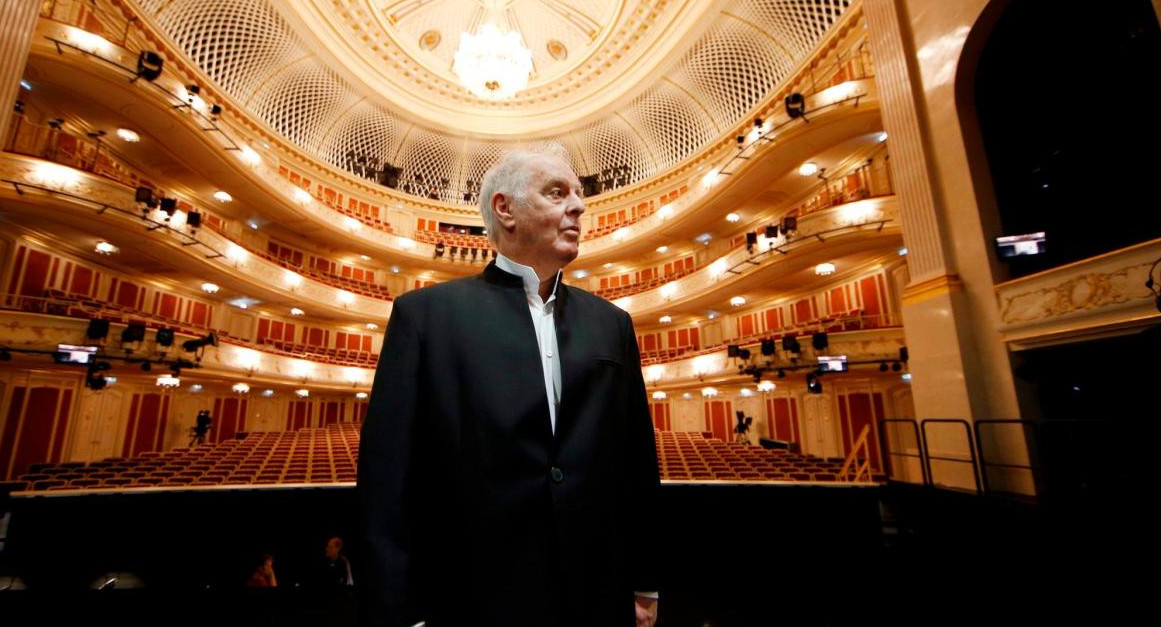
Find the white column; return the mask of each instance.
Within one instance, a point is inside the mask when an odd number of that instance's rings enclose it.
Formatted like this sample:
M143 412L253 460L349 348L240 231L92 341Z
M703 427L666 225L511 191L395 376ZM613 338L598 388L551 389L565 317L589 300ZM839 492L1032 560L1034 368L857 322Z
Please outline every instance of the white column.
M988 1L864 0L884 124L891 152L891 169L896 182L910 277L903 295L903 321L913 377L913 395L917 418L953 418L973 420L1020 417L1007 346L998 333L999 323L987 237L980 211L994 192L979 185L987 168L985 156L973 148L975 138L964 138L975 127L973 110L960 110L959 91L970 95L971 81L963 76L975 59L965 59L964 47ZM961 428L933 430L932 453L956 455L967 452ZM937 481L972 488L975 483L965 463L934 469ZM1023 449L1020 442L1000 444L1004 448Z
M42 2L38 0L3 0L0 4L0 130L7 132L29 52L32 35Z

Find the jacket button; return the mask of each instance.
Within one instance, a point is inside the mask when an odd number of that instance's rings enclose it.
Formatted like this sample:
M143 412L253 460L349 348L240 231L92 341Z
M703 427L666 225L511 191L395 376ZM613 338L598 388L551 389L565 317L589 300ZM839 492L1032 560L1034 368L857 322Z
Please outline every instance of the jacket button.
M558 484L563 481L564 475L561 469L557 467L553 466L550 470L550 475L553 482Z

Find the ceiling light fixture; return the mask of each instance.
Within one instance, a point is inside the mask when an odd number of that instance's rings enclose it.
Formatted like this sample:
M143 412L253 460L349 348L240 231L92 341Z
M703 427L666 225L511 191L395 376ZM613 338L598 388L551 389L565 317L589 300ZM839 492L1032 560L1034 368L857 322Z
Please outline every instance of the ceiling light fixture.
M224 203L228 203L233 200L232 196L227 192L223 190L219 190L213 193L213 197L218 201Z
M292 316L300 316L304 315L305 311L299 308L295 307L290 309L290 312Z
M219 292L220 288L218 285L210 282L203 282L201 286L202 291L208 294L215 294Z
M110 255L118 252L119 248L111 243L101 240L95 246L95 252L105 255Z
M825 276L830 275L835 273L836 269L835 263L824 262L817 265L815 269L816 275L821 276Z
M803 177L815 176L819 171L819 166L813 162L805 162L799 167L798 172Z
M669 251L668 246L662 246L658 247L656 250L657 253L661 253L663 254Z
M530 50L522 44L520 33L513 31L502 32L495 24L489 22L482 25L474 35L467 32L461 33L460 44L454 56L453 70L459 78L462 86L479 98L494 101L511 99L516 93L527 86L532 67L532 55Z
M731 223L738 223L741 219L740 215L736 213L732 212L726 215L726 220Z
M131 129L123 128L118 128L116 132L118 137L127 142L134 143L140 140L140 135Z

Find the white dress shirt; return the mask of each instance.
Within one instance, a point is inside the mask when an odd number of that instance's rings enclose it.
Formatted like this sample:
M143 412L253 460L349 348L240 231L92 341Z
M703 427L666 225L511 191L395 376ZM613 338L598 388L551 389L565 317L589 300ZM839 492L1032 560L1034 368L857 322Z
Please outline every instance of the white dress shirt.
M554 317L556 291L559 286L562 273L558 270L551 294L545 302L540 296L540 279L533 268L518 263L499 253L496 258L496 267L508 273L521 277L538 343L552 431L555 435L556 417L561 394L561 375L560 358L557 348L557 338Z

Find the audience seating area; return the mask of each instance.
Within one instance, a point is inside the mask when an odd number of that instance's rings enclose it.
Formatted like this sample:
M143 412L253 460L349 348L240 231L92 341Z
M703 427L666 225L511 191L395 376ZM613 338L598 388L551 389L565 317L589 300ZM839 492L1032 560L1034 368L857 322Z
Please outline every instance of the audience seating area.
M747 482L766 481L835 482L845 480L839 475L842 465L842 459L825 459L780 449L772 449L727 443L698 432L666 432L657 432L657 451L662 480Z
M294 263L290 261L271 254L266 251L247 249L252 253L257 255L288 270L307 276L322 283L364 296L377 299L389 301L393 299L387 287L379 284L355 280Z
M259 344L263 351L318 362L339 365L374 367L378 362L380 354L372 352L343 349L332 347L313 346L305 344L288 342L267 338Z
M111 458L95 462L65 462L53 464L33 464L27 473L19 477L14 488L28 490L119 490L141 488L176 488L220 486L306 484L329 484L355 481L359 434L359 425L355 423L340 423L321 428L310 428L287 432L250 433L248 437L162 452L148 452L132 458Z
M418 229L413 234L414 239L419 242L445 246L445 254L447 258L452 259L459 257L463 260L479 261L486 263L494 253L490 241L486 236L480 235L458 234L439 231L430 231Z
M613 300L627 296L631 296L651 289L658 288L665 284L693 273L698 269L694 268L684 268L668 274L650 279L612 288L598 289L594 291L595 294L609 300Z
M342 423L320 428L309 428L286 432L254 432L244 438L162 452L148 452L132 458L110 458L94 462L67 462L34 464L17 481L6 484L13 491L112 490L269 485L322 484L355 482L360 424ZM678 481L762 482L767 481L812 482L840 482L841 460L827 460L787 451L729 444L700 433L656 432L658 457L663 480Z

